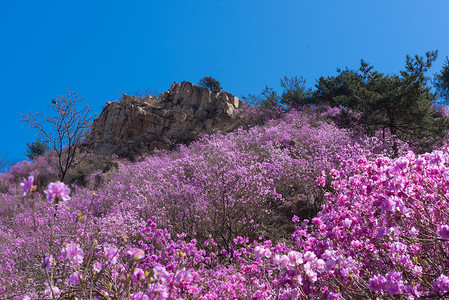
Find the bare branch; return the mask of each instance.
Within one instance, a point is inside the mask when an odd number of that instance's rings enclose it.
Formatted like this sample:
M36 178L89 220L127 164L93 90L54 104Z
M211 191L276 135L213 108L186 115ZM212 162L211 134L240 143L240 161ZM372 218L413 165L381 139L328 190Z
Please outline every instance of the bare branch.
M67 88L67 95L53 99L50 108L54 114L48 116L37 113L30 113L26 115L22 115L22 121L28 122L31 128L36 129L41 134L44 141L51 146L58 156L58 160L60 175L60 180L63 181L69 169L77 164L77 153L80 149L81 143L88 134L92 120L90 113L90 107L86 107L78 110L77 105L85 99L79 98L79 94L75 92L71 92Z

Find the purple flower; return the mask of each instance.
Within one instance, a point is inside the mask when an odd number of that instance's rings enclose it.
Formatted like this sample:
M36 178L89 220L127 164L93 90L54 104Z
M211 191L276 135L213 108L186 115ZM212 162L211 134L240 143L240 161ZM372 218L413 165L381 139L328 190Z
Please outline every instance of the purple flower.
M53 298L52 294L57 297L61 292L61 290L56 286L52 286L54 287L47 287L49 288L45 289L44 294L49 297L52 298Z
M441 274L432 284L432 287L440 293L440 295L447 293L449 290L449 277L444 275L445 274Z
M154 276L158 279L159 279L164 282L168 279L170 275L168 271L166 271L165 267L161 266L155 266L153 269Z
M130 299L133 300L149 300L149 297L142 292L137 292L139 293L133 294L131 295Z
M381 204L381 208L382 212L388 211L392 211L391 212L395 210L397 201L398 199L395 197L387 197Z
M352 222L353 221L347 218L345 218L342 223L343 227L347 228L351 226Z
M22 187L23 191L23 196L26 196L28 191L33 191L34 176L32 175L31 175L27 178L29 179L24 180L20 185Z
M437 165L441 165L445 163L445 160L444 155L442 151L434 151L430 154L429 159L429 163Z
M184 268L180 270L179 270L175 276L174 277L174 281L178 283L180 283L186 280L192 280L192 276L190 270L186 271L186 269Z
M102 264L99 262L95 262L93 266L93 271L96 273L100 272L102 268Z
M303 258L304 258L305 261L314 261L316 257L315 253L311 251L306 251L306 253L305 253Z
M338 300L342 299L341 294L337 292L333 293L335 292L330 292L327 297L327 300Z
M409 161L408 159L404 157L401 157L397 159L392 170L395 173L399 173L406 170L409 163Z
M401 294L403 289L405 288L402 279L402 274L399 272L395 271L391 271L386 275L386 279L387 281L385 285L385 290L392 296L396 294Z
M81 281L80 282L80 277L78 272L76 272L72 273L69 277L69 280L75 284L75 285L79 285Z
M338 179L340 176L340 172L338 170L334 169L333 168L330 172L330 174L334 179Z
M389 234L390 230L390 229L383 226L382 226L380 227L379 227L377 231L378 231L378 238L382 239L385 235Z
M369 279L369 286L372 291L377 292L381 292L384 288L385 282L386 284L386 279L384 276L380 275L377 275L372 278Z
M133 273L132 278L134 282L140 280L145 280L145 274L141 268L136 268Z
M54 259L52 255L46 254L45 255L42 265L46 270L49 270L51 267L53 263Z
M72 243L68 243L62 250L64 259L68 258L71 263L77 266L81 265L83 261L84 255L84 253L79 244Z
M297 266L303 263L303 255L300 253L296 251L291 251L288 253L289 263L292 266Z
M312 282L316 282L317 280L317 275L319 274L313 270L312 265L310 262L307 262L303 267L306 274Z
M261 246L256 246L254 250L255 252L256 257L261 259L265 257L267 258L271 257L271 253L272 254L270 249L266 249L265 247Z
M165 284L157 283L151 286L151 294L149 295L154 296L150 299L156 299L161 300L168 299L169 295L170 295L168 287ZM142 298L142 300L146 299L144 298Z
M113 246L105 246L104 249L104 255L106 259L106 262L113 264L115 264L117 263L118 253L118 248L112 245Z
M59 181L55 182L53 182L49 184L46 191L43 192L47 195L46 198L49 203L53 203L55 199L61 199L64 201L66 201L70 199L69 195L70 191L70 189L63 183Z
M138 248L133 248L129 250L128 249L127 254L126 252L127 256L134 259L134 260L138 260L142 259L145 255L144 251Z
M444 225L437 230L437 234L442 238L445 239L449 239L449 227L448 225Z

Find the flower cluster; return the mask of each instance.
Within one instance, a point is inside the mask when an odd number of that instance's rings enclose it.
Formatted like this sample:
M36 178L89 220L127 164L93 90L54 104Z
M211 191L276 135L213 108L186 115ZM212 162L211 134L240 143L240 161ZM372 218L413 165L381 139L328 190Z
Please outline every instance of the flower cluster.
M43 192L46 194L46 198L49 203L52 203L59 200L67 201L70 200L70 195L69 197L70 189L63 182L57 181L58 182L53 182L49 184L47 188L48 189Z

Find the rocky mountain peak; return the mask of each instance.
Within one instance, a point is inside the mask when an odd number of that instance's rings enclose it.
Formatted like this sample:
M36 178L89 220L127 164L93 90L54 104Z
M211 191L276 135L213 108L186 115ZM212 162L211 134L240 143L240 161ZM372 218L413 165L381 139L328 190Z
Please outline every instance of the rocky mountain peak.
M87 140L87 144L98 151L105 153L113 153L126 157L132 157L146 151L156 149L171 149L178 144L191 142L201 134L224 130L232 126L232 114L242 104L238 98L227 92L214 93L207 89L195 85L184 80L181 84L173 83L170 89L160 94L159 97L149 96L145 98L132 96L124 94L120 102L108 102L99 116L93 122L91 134Z

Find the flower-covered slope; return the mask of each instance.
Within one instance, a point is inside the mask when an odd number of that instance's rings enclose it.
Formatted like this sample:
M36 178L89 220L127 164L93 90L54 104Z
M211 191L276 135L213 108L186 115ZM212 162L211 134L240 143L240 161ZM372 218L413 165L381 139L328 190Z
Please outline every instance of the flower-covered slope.
M307 110L300 112L292 111L264 125L228 134L208 136L176 152L164 152L143 158L137 163L122 162L113 180L99 185L93 176L91 186L82 188L57 182L39 186L41 172L51 173L43 162L35 170L27 164L19 165L0 177L0 242L0 293L14 299L61 299L75 296L81 299L256 299L315 299L445 297L449 291L448 265L449 233L448 201L449 195L449 154L446 147L427 154L417 155L402 146L403 156L396 159L388 158L389 146L374 138L358 138L356 143L348 132L337 128L324 116ZM316 207L321 208L316 216Z

